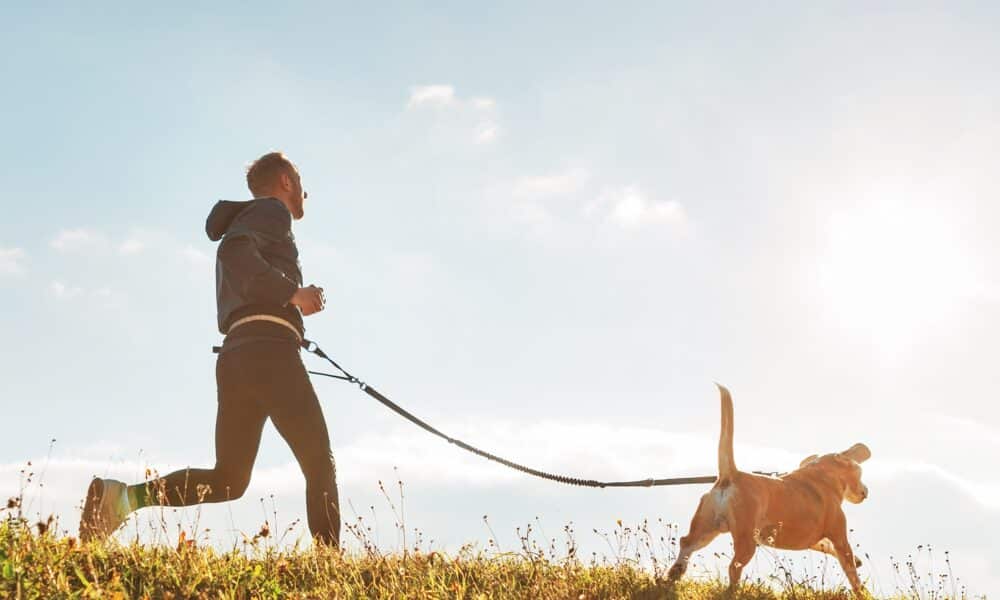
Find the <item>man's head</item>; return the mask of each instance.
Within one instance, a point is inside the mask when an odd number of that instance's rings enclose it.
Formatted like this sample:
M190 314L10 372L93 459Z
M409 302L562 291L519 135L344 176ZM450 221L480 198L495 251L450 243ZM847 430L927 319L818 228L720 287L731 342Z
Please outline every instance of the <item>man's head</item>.
M294 164L282 152L271 152L260 157L249 166L246 174L247 184L254 198L273 197L281 201L288 209L295 219L301 219L304 215L304 200L309 196L302 188L300 176Z

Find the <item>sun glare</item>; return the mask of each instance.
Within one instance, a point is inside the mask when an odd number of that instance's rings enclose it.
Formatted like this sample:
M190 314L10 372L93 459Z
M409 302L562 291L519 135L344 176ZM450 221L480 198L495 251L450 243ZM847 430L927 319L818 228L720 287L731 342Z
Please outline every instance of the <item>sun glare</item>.
M870 339L873 349L884 354L903 354L910 345L918 342L934 328L953 320L957 311L977 286L975 255L962 239L954 216L947 205L910 201L901 198L875 197L849 209L831 215L815 273L822 305L835 326L847 332Z

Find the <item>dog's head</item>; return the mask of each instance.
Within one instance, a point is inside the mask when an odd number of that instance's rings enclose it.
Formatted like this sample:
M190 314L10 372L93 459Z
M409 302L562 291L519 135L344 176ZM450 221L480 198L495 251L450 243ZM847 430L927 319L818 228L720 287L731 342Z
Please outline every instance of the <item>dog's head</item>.
M800 464L800 468L818 469L828 476L834 478L841 483L844 489L844 498L850 502L857 504L865 500L868 496L868 488L861 480L862 470L859 464L871 458L871 451L863 444L859 443L842 452L829 454L821 456L813 455L803 460Z

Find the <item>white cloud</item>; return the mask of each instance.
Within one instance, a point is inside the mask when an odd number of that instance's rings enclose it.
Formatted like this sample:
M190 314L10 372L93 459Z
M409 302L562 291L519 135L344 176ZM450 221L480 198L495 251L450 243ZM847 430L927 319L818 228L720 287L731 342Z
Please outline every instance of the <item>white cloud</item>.
M50 242L51 248L64 253L68 253L86 249L95 250L110 250L122 256L129 256L159 248L168 248L179 244L166 232L158 229L132 228L127 236L118 241L102 232L84 228L61 229Z
M549 421L522 423L499 421L447 421L434 424L445 432L501 456L549 472L602 480L632 480L653 477L712 475L716 473L717 432L691 434L639 427L614 427L597 423L572 423ZM468 486L486 488L516 485L533 479L529 476L461 450L410 425L403 424L361 436L351 444L333 448L338 466L338 481L345 485L366 484L395 468L406 475L409 486ZM965 479L936 464L882 460L875 458L865 463L863 479L872 487L917 473L946 482L985 509L1000 510L1000 481ZM99 443L81 452L76 451L50 459L48 465L89 474L125 470L140 474L146 465L104 457L123 453L119 443ZM792 451L785 449L736 443L735 452L741 469L786 471L794 469L809 450ZM293 460L282 465L254 470L251 486L255 493L299 493L302 483L302 472ZM7 485L23 464L0 464L0 484ZM155 460L161 473L185 466L180 462Z
M82 288L74 286L69 286L59 281L51 281L48 287L48 290L51 295L57 298L64 299L74 298L80 295L85 291Z
M934 430L936 435L951 442L978 443L993 446L1000 446L1000 430L994 429L978 421L946 414L929 412L921 415L923 425Z
M99 305L110 308L119 307L124 303L125 299L120 293L107 286L94 289L89 289L82 287L73 285L69 285L61 281L55 280L50 282L47 290L50 296L60 300L67 300L79 298L88 298Z
M407 105L407 109L422 108L461 108L466 107L481 111L490 110L496 108L496 101L488 97L476 97L466 100L457 97L454 86L446 84L434 84L432 85L416 86L411 88L410 95Z
M651 201L638 186L607 187L594 198L587 189L592 176L586 168L574 167L560 172L520 177L510 187L506 200L514 199L513 208L505 207L505 213L521 224L526 224L531 231L546 238L568 234L572 236L574 231L589 236L594 225L615 229L630 230L653 227L666 228L674 237L685 238L691 234L693 226L683 205L677 201ZM591 201L582 201L587 196L591 196Z
M496 141L502 129L494 117L497 104L494 99L487 97L460 98L451 84L436 84L413 87L410 91L410 95L406 106L408 110L421 109L435 109L444 110L451 125L457 128L458 136L464 141L471 141L477 145L487 145Z
M480 109L488 109L495 108L496 104L495 100L491 98L485 97L478 97L470 100L470 104L474 107Z
M22 248L10 248L8 249L0 248L0 275L17 275L25 272L25 268L22 261L26 258L26 254Z
M563 195L581 191L589 179L589 173L584 168L572 168L560 173L521 177L514 182L514 195L520 197L543 197Z
M104 245L106 242L104 236L97 232L82 228L60 230L56 236L51 240L50 245L53 249L62 252L70 252L80 250L84 248Z
M213 259L207 254L191 245L186 245L179 251L182 257L194 265L200 267L208 266L213 264Z
M561 498L558 508L542 508L543 525L558 525L554 519L569 518L584 527L611 527L614 517L660 516L679 524L682 534L704 485L616 494L598 490L588 491L541 481L463 451L408 424L402 423L334 447L344 514L366 513L366 507L377 499L377 482L403 481L409 497L419 498L423 507L462 503L464 498L504 498L506 502L532 507L541 495ZM865 464L864 480L872 490L872 499L858 507L848 506L854 541L872 553L868 570L918 543L933 541L936 548L951 549L957 573L973 585L984 586L997 566L995 557L978 566L969 560L977 556L989 556L987 541L963 541L961 535L973 528L987 536L995 529L1000 483L985 473L977 481L959 477L941 466L916 462L882 460L876 457ZM443 431L503 456L551 472L608 480L714 474L717 432L681 433L645 427L615 427L599 423L542 421L528 424L505 421L478 422L470 419L435 422ZM168 458L130 455L120 443L97 443L88 447L68 448L52 456L0 463L0 499L18 494L26 472L36 473L25 495L26 515L58 515L60 528L75 536L83 493L91 476L111 477L129 482L143 481L147 466L161 475L189 466L211 465L210 456L186 455L182 461ZM146 543L174 545L178 525L189 531L197 519L212 529L205 543L221 549L242 530L252 533L260 518L260 499L276 497L284 525L302 514L303 477L297 463L289 462L255 469L246 496L230 504L139 512L115 537L124 541L136 532ZM737 444L738 464L745 469L792 469L807 451ZM434 510L419 509L406 515L417 524L429 523L434 538L458 544L477 540L468 523L435 520ZM763 552L756 559L763 574L772 572L781 557L807 561L806 568L823 557L813 554ZM485 505L502 539L509 536L512 521L526 512L515 508L497 522L492 518L503 509ZM725 568L725 557L712 561L713 552L728 550L731 538L725 536L702 553L701 566L710 570L716 563ZM910 519L891 511L900 502L908 502L913 514L924 514L925 526L914 530ZM589 539L581 527L583 546L601 552L599 538ZM959 500L963 511L956 520L948 509ZM653 504L635 496L656 496ZM158 536L157 531L170 531L172 536ZM958 533L940 533L953 526Z
M494 142L497 138L499 133L499 129L498 125L492 122L483 122L477 129L475 140L476 144L486 144Z
M712 475L716 474L717 432L693 434L638 427L613 427L601 424L542 421L531 423L454 421L434 424L443 431L506 458L549 472L602 480L629 480L657 477ZM486 488L517 486L533 478L461 450L406 424L391 429L362 436L349 445L334 449L340 476L346 485L364 485L395 468L406 474L408 486L450 486ZM863 480L874 488L917 473L948 484L986 510L1000 510L1000 480L972 480L930 463L881 460L876 457L865 464ZM794 450L736 443L736 453L741 469L786 472L797 467L800 460L818 449ZM282 466L255 472L253 483L258 493L294 493L301 489L302 473L293 461Z
M89 295L101 305L108 308L112 308L121 307L125 302L125 297L120 293L108 287L103 287L91 291Z
M539 233L551 230L555 223L554 216L543 206L537 203L531 202L515 205L513 213L514 217L530 226Z
M451 85L425 85L411 88L410 97L407 106L408 108L431 107L447 107L456 105L456 101L454 89Z
M875 462L865 468L865 478L867 482L889 482L909 474L926 478L931 477L945 481L984 508L1000 511L1000 481L972 480L958 475L937 465L923 462L907 462L886 461Z
M662 225L668 227L678 234L685 235L690 232L691 224L683 205L674 200L662 201L652 201L636 186L625 186L620 188L606 190L594 201L584 207L584 215L590 218L605 220L625 229L633 229L647 225Z
M120 244L118 249L120 254L125 255L132 255L141 252L146 248L146 244L142 241L133 237L126 240Z

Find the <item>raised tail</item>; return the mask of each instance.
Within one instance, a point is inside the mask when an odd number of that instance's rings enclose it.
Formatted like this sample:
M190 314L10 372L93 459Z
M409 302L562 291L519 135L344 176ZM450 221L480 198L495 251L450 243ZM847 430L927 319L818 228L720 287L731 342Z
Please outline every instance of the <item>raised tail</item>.
M737 471L734 458L733 443L734 421L732 400L729 390L724 386L716 384L720 391L721 401L721 427L718 451L718 467L719 471L718 482L730 481Z

